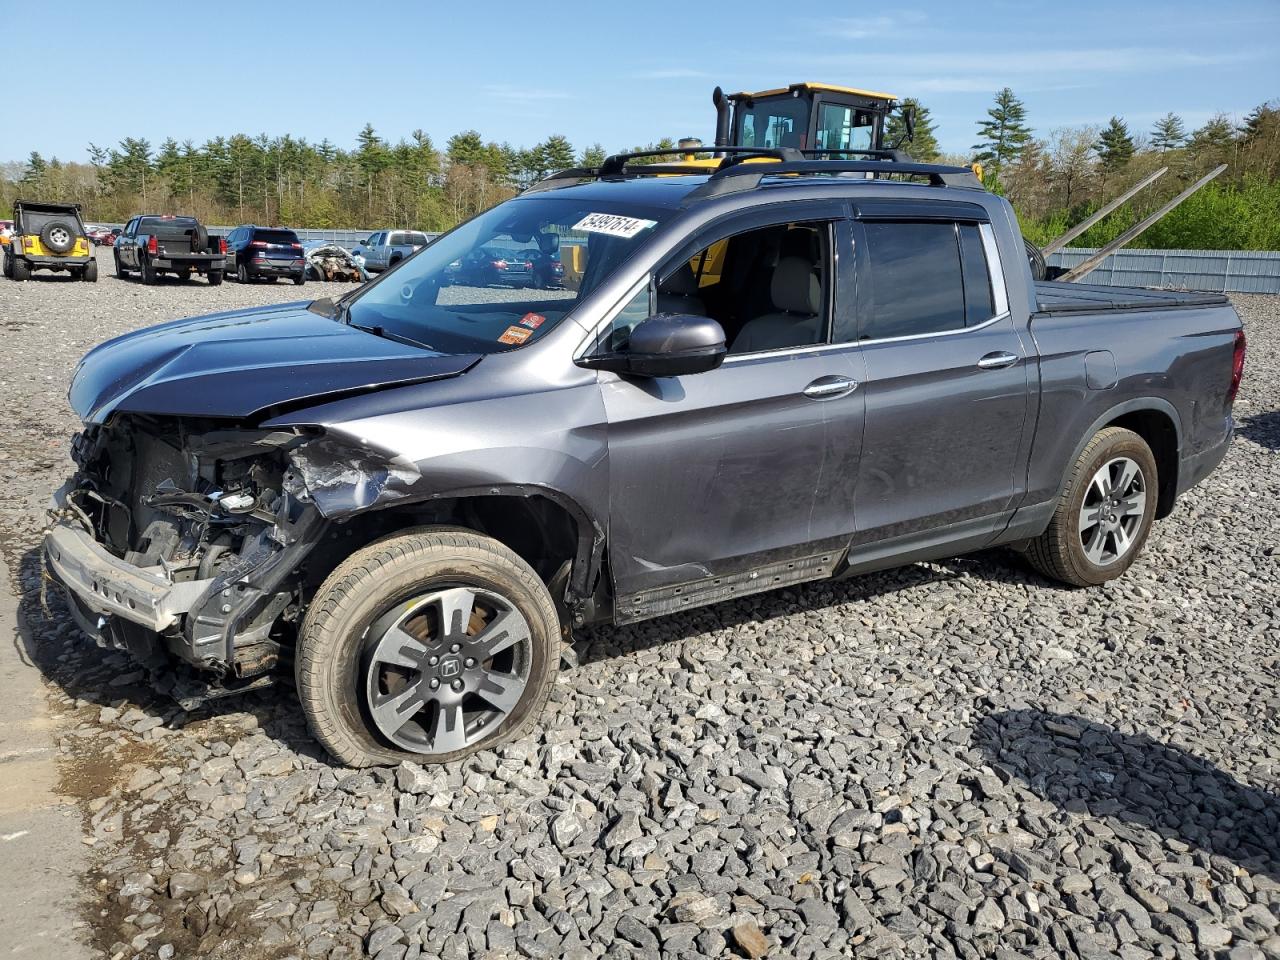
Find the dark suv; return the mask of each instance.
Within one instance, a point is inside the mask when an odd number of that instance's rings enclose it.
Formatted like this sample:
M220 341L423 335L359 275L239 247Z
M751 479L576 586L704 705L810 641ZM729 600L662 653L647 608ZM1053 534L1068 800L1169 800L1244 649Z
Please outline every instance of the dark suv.
M243 225L234 229L227 239L227 265L239 282L246 283L256 279L291 278L296 285L304 285L306 278L306 262L303 247L294 231L282 228Z
M69 400L85 426L72 445L78 473L57 496L62 507L45 540L45 557L84 631L161 669L184 664L202 671L211 696L264 685L289 670L311 729L333 756L352 764L451 760L527 733L547 702L566 638L585 624L621 625L765 590L1004 545L1020 550L1041 574L1078 587L1120 577L1179 496L1215 468L1229 446L1246 342L1238 318L1224 296L1034 282L1010 204L983 190L970 170L893 161L811 161L792 151L756 151L781 163L740 163L682 176L614 156L599 170L569 171L471 219L375 280L341 297L182 320L120 336L92 350L76 369ZM480 250L555 249L565 240L563 289L493 288L457 269Z

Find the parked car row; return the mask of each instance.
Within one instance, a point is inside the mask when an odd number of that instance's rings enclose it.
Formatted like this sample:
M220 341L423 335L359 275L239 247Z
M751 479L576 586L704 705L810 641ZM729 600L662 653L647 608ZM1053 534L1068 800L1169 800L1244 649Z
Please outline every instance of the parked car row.
M4 276L25 281L38 269L70 273L84 280L97 280L97 263L91 247L110 246L117 278L134 278L151 285L167 274L185 281L199 274L216 286L229 276L243 283L287 279L300 286L308 280L365 282L371 273L387 271L431 242L422 231L390 230L376 232L351 249L330 241L302 242L292 229L248 224L236 227L225 236L210 234L196 217L141 213L122 227L83 223L79 205L16 201L13 221L0 221L0 247L4 252ZM553 288L563 285L563 268L557 256L534 250L496 252L492 259L502 264L490 277L482 264L471 265L459 281Z

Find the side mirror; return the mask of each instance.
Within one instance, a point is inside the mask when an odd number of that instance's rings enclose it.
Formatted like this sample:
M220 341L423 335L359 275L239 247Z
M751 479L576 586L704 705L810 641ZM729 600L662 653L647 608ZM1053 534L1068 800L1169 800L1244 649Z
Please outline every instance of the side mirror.
M904 131L902 136L892 146L893 149L898 149L905 143L909 143L913 142L914 138L916 115L915 105L911 104L903 104L900 108Z
M581 362L586 366L635 376L655 378L686 375L710 371L720 366L727 352L724 331L716 321L707 317L676 314L659 314L642 321L632 330L626 351L587 358Z

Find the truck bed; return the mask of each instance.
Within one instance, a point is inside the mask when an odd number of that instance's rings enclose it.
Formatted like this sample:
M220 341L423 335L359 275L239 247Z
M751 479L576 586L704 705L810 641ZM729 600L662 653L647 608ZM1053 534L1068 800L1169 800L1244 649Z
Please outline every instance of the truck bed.
M1107 286L1055 281L1040 281L1035 284L1037 308L1041 314L1057 314L1208 306L1226 303L1228 299L1224 294L1170 291L1144 288Z

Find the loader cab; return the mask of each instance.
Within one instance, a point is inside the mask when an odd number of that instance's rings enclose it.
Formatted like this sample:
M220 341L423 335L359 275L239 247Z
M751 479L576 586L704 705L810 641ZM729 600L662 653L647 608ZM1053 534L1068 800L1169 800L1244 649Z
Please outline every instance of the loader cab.
M723 145L776 148L789 147L806 150L853 151L885 149L884 137L886 117L897 106L897 98L890 94L817 83L797 83L787 87L755 93L741 92L724 97L725 104L731 111L726 123L718 123L717 142Z

